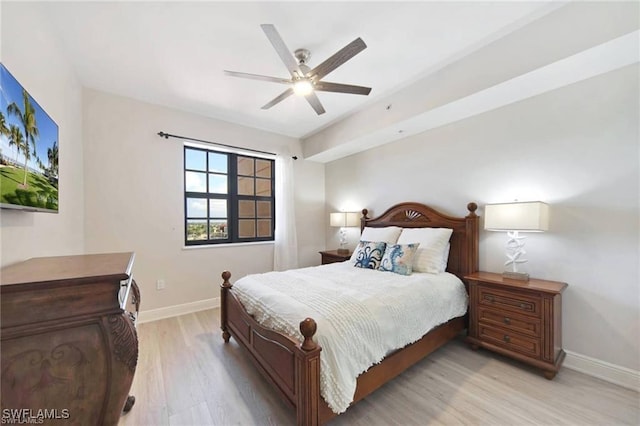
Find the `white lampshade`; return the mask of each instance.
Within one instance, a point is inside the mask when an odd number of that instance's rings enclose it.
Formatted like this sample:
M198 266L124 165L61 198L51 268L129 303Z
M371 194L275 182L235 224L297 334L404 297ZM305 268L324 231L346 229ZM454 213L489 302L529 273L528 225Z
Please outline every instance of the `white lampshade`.
M485 206L484 215L485 230L500 231L524 231L532 232L548 230L549 214L549 206L545 203L537 201L535 202L519 202L496 204L489 204Z
M330 226L335 227L354 227L359 226L360 222L357 212L338 212L334 213L330 213Z

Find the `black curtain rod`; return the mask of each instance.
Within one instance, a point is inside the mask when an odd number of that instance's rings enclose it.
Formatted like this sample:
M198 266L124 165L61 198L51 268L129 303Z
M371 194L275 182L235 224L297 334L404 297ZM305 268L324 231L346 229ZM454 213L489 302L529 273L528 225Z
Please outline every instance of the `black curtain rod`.
M235 149L271 155L275 156L277 154L270 152L264 151L247 148L238 147L230 145L215 142L194 138L177 135L171 134L161 131L156 134L161 137L168 139L169 137L199 142ZM297 160L297 156L292 156L293 160Z

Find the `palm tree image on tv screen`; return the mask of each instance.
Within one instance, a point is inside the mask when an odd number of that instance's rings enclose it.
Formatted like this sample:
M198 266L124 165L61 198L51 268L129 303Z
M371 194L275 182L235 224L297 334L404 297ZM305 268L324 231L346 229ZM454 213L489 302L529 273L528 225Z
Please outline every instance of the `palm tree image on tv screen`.
M37 211L58 212L58 183L59 179L58 142L58 126L4 66L0 64L1 107L0 112L0 207Z

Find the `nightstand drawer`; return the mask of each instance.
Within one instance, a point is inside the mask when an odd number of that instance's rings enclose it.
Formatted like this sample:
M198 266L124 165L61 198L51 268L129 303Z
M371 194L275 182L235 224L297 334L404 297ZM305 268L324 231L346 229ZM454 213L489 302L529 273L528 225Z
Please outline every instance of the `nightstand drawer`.
M522 316L503 311L487 308L479 308L478 321L493 326L497 326L529 336L534 337L541 337L541 321L532 317Z
M531 357L540 358L541 354L541 348L540 339L530 338L516 333L512 333L506 330L495 328L480 324L479 327L479 338L485 341L507 349L512 351L519 352Z
M541 314L541 298L511 291L507 292L499 290L489 287L479 286L478 289L479 306L492 307L498 309L534 316L539 318Z

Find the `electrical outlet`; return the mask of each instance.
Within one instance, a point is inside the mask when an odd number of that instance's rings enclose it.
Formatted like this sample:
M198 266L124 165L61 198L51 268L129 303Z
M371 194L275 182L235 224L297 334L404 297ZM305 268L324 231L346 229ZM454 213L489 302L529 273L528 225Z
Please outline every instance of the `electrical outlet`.
M164 279L158 279L156 282L156 288L157 290L161 290L165 289L165 284L166 284Z

